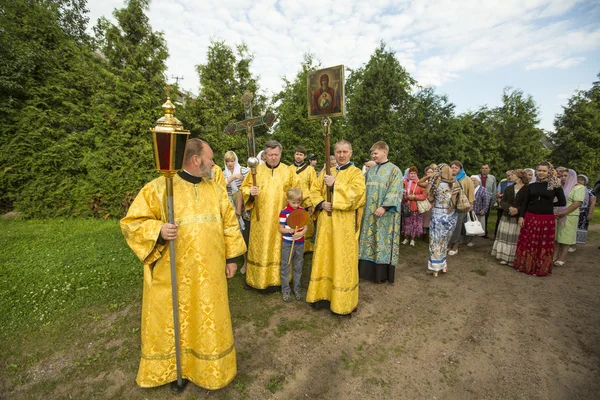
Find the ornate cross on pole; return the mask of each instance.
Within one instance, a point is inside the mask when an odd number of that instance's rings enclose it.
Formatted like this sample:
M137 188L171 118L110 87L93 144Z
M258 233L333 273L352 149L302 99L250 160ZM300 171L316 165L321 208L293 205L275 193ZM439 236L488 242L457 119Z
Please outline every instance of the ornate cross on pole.
M237 122L231 122L224 128L224 132L230 135L234 135L238 131L246 130L248 143L248 159L247 164L251 169L253 184L253 186L256 186L256 169L259 164L259 160L256 157L254 130L255 126L265 125L268 127L272 127L275 120L275 114L270 111L267 111L264 116L253 117L252 112L252 101L254 97L250 91L245 91L242 96L241 99L245 109L245 120ZM258 221L260 221L258 206L257 202L254 209Z

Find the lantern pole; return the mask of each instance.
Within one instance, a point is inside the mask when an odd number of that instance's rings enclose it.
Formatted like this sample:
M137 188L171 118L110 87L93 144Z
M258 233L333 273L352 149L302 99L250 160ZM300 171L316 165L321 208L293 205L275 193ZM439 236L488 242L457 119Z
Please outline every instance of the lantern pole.
M173 177L182 167L189 131L185 131L180 121L173 116L175 108L168 97L166 102L162 106L165 116L159 119L155 128L151 129L153 136L156 169L165 177L166 186L167 223L175 224L173 193ZM176 267L176 257L175 240L169 240L169 248L171 279L174 334L177 380L177 392L183 390L183 383L181 361L181 350L178 291Z

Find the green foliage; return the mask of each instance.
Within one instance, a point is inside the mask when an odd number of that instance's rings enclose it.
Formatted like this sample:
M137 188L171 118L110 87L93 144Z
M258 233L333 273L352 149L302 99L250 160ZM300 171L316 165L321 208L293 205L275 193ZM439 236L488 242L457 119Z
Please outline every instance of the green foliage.
M166 44L161 34L153 33L144 12L148 6L148 1L131 0L124 9L115 11L116 26L103 18L95 29L99 49L96 53L84 33L84 3L73 1L55 2L17 2L9 10L11 18L23 15L26 25L10 25L5 34L17 42L16 48L24 47L27 51L16 51L14 65L6 67L14 73L21 60L28 79L13 85L3 96L19 95L19 101L14 101L7 116L10 122L2 127L2 144L0 155L8 167L0 174L0 205L7 208L13 205L21 211L34 216L79 215L122 216L133 196L153 175L150 126L160 115L159 106L163 101L165 61L167 57Z
M394 52L386 49L385 44L381 43L365 66L351 72L348 82L347 98L348 124L347 132L353 143L353 158L357 161L362 161L370 159L369 149L375 141L384 140L390 147L390 159L394 162L403 165L411 158L410 137L405 127L405 116L411 108L412 99L411 92L416 82L401 65L395 56Z
M251 74L249 70L253 57L245 44L237 45L235 51L223 41L212 41L208 49L206 63L197 66L201 87L199 95L195 101L191 101L178 116L194 137L200 137L208 142L213 149L215 162L224 169L223 155L226 151L231 150L235 151L243 165L248 156L248 149L246 132L237 132L232 136L227 135L223 130L230 121L240 121L245 119L244 107L241 102L241 97L244 91L248 90L254 94L253 107L253 116L266 113L267 98L259 91L258 79ZM256 153L261 150L262 143L267 140L267 127L263 125L254 129L256 140Z
M283 144L284 151L282 161L289 164L293 163L293 155L296 146L301 145L305 147L309 153L313 153L319 156L319 163L324 162L323 156L324 152L323 130L318 120L308 120L307 86L307 74L321 67L312 54L305 54L299 70L293 81L283 78L284 87L279 93L275 94L273 101L276 105L277 123L274 129L274 138ZM332 143L341 136L338 132L340 128L340 121L334 121L331 129Z
M2 320L0 327L0 338L4 340L21 329L34 329L65 314L73 313L78 310L103 304L109 299L111 304L118 305L139 297L142 269L140 263L124 242L116 221L74 219L70 220L57 219L48 221L16 221L4 220L0 221L0 247L2 253L3 265L0 275L0 313Z
M564 109L562 114L557 115L554 124L557 131L551 136L556 146L552 153L552 158L556 165L563 165L573 169L578 172L588 176L593 184L600 170L600 72L598 75L599 81L594 82L592 88L586 91L579 91L570 98L568 104Z

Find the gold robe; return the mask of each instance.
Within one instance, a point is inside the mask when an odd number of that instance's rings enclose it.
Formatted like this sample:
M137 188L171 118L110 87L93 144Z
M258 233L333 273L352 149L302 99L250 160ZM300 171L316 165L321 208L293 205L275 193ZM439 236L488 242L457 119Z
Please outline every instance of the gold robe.
M219 185L225 190L227 190L227 184L222 170L215 164L212 168L213 173L213 177L212 180Z
M313 167L308 165L303 170L302 167L299 168L294 165L290 166L296 174L300 182L303 198L302 207L306 209L313 206L310 196L310 192L313 184L316 180L316 173ZM314 233L314 223L311 217L306 226L307 231L306 231L304 243L304 253L313 251L313 245L312 241ZM299 169L303 171L298 173Z
M179 225L176 246L181 346L182 376L198 386L211 390L222 388L233 380L237 372L236 359L228 298L228 289L225 271L226 260L243 254L246 249L234 211L228 199L226 191L213 181L204 179L195 185L177 175L173 178L175 222ZM128 244L144 264L144 275L141 329L141 359L136 381L140 387L154 387L177 380L173 320L169 246L157 243L161 227L167 220L165 178L160 177L147 184L139 193L129 209L126 217L121 220L121 228Z
M326 300L330 301L330 310L338 314L350 314L358 305L358 244L359 224L358 211L364 206L366 189L365 180L361 170L352 165L344 169L331 171L335 178L332 200L333 211L330 217L324 209L318 213L316 243L312 263L312 270L306 300L310 303ZM313 204L317 205L326 200L326 186L322 176L316 179L311 191L311 199Z
M280 286L280 268L282 236L278 229L280 211L287 205L286 194L287 190L300 185L294 171L287 165L281 163L275 168L271 168L265 164L260 164L257 168L256 183L259 188L259 195L255 198L250 196L250 190L253 184L251 172L246 176L240 189L242 193L246 209L253 209L258 204L260 217L260 221L256 221L256 212L251 212L250 232L247 259L246 284L256 289L265 289Z

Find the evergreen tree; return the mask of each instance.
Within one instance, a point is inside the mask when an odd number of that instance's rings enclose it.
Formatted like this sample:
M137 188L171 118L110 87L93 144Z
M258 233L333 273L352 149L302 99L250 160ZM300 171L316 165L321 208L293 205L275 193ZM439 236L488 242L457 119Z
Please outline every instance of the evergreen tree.
M411 141L404 125L406 121L404 117L410 110L412 99L411 91L416 82L401 65L396 58L394 52L386 49L385 44L381 43L365 66L351 72L347 87L347 137L353 143L354 157L355 161L364 161L370 158L369 150L372 144L380 140L385 140L390 147L390 158L395 164L404 165L407 160L412 160L412 152L410 146L405 145Z
M44 215L67 214L74 208L74 199L71 191L79 176L84 173L81 165L80 134L90 128L92 123L88 113L89 100L95 89L94 72L98 67L89 46L90 38L85 34L86 12L83 1L21 1L6 2L0 15L2 59L0 70L0 97L3 106L0 111L4 120L0 130L0 156L6 167L0 175L0 204L5 210L15 206L20 210L32 215Z
M85 200L85 208L78 212L82 214L89 212L97 216L109 215L120 216L124 214L137 191L149 180L158 175L154 172L154 159L151 135L149 129L162 114L160 106L165 102L165 84L164 74L166 70L167 46L162 33L153 31L145 14L149 6L149 0L128 0L125 7L114 11L116 25L102 17L94 29L99 51L107 66L100 77L101 85L92 97L92 109L93 127L86 134L87 144L83 162L88 175L78 188Z
M586 91L580 90L569 99L567 107L563 107L563 112L556 116L554 123L556 132L551 136L556 146L552 153L552 158L556 165L563 165L587 176L593 182L600 173L600 72L597 76L599 80L593 83L592 88Z
M293 154L297 145L303 145L308 152L316 154L320 163L324 163L324 144L323 131L319 121L308 119L307 80L308 73L320 68L320 65L311 54L305 54L299 70L293 81L283 78L284 87L279 93L275 94L273 101L277 105L276 112L279 121L274 129L274 137L281 142L284 148L284 161L290 165L293 161ZM332 130L341 128L336 117L332 125ZM341 135L330 132L332 145L337 137Z
M197 99L189 103L179 116L183 123L185 128L190 130L193 136L197 136L207 141L211 146L215 154L215 161L220 167L224 168L223 156L226 151L231 150L235 151L241 164L245 165L248 157L246 132L240 131L231 136L223 132L226 125L232 121L240 121L246 118L241 98L244 91L248 90L254 94L253 107L253 116L265 114L267 99L259 90L258 79L251 74L250 69L253 57L245 44L237 45L235 51L223 41L212 41L208 49L206 63L197 66L201 88ZM264 125L254 129L256 140L256 152L259 152L268 130Z
M503 105L494 109L493 124L491 128L494 132L492 139L498 138L498 151L504 163L502 169L526 168L537 165L537 163L547 158L548 153L542 145L541 141L544 135L543 131L537 127L539 123L539 110L531 95L524 96L523 91L506 88L502 95Z

